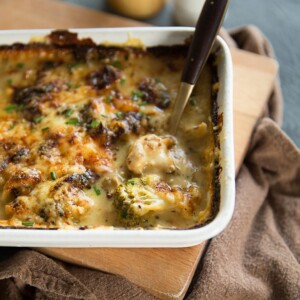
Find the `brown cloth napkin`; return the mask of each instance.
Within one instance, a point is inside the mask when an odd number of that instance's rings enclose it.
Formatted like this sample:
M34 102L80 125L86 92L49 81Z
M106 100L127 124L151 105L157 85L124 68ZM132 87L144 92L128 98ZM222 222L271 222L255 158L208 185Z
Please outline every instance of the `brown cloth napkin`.
M282 132L276 123L281 123L281 103L282 99L279 84L277 83L271 96L263 118L259 122L253 136L246 160L237 177L236 207L233 219L225 231L210 242L205 255L199 265L187 295L187 299L300 299L300 152L287 136ZM118 276L71 265L54 260L32 250L22 250L0 264L0 291L1 299L126 299L156 299L143 290ZM259 31L253 27L247 27L230 32L231 37L224 30L223 35L231 47L237 47L264 55L273 56L272 48Z

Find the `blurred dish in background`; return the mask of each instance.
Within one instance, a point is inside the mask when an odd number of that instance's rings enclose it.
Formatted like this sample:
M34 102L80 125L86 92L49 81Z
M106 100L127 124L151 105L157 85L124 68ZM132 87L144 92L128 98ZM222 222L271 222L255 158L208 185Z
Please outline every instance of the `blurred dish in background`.
M174 15L175 21L178 25L191 26L195 26L196 23L198 19L200 12L201 11L204 4L205 0L174 0Z
M153 16L159 12L164 6L166 2L166 0L107 0L108 5L117 13L121 14L128 17L139 19L144 19L149 18Z

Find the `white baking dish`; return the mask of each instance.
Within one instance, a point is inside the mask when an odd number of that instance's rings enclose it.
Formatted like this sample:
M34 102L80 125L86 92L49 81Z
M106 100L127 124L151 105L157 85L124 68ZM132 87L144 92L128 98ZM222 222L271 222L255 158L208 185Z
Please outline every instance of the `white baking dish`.
M222 169L220 181L221 185L221 193L220 208L216 217L208 224L199 228L184 230L126 230L118 229L62 230L12 229L0 229L0 246L58 247L186 247L198 244L215 236L221 232L229 222L233 214L235 197L235 186L233 134L232 95L232 69L231 56L228 47L222 39L218 37L215 46L219 48L218 71L221 87L218 97L219 114L223 113L223 128L220 135L221 157L221 165ZM79 32L79 37L90 37L97 43L106 41L122 43L128 40L128 36L138 38L147 46L182 44L193 32L194 28L168 27L155 28L150 28L75 29L70 31ZM10 44L16 42L22 42L27 43L31 38L47 34L52 30L13 30L13 31L0 31L0 44Z

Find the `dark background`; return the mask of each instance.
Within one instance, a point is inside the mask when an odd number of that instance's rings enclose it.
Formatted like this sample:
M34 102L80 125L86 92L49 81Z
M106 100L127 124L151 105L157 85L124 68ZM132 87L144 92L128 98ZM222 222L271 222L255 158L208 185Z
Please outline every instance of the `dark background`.
M231 0L225 22L225 28L231 28L249 24L253 24L259 27L262 32L266 35L273 45L275 53L280 65L280 77L284 98L284 116L283 129L300 148L300 0ZM143 21L158 26L166 26L175 25L172 14L172 6L170 1L163 10L156 16L149 19ZM112 12L103 0L63 0L63 1L72 3L103 11ZM18 248L8 248L2 247L0 254L0 260L4 259L16 251Z

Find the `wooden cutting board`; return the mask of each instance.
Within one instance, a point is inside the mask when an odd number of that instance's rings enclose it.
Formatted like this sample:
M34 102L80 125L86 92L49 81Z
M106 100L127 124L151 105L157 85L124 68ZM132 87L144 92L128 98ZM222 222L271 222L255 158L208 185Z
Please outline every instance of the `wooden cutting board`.
M206 243L194 247L174 249L111 249L107 248L83 249L72 249L44 248L38 250L46 254L68 262L120 275L162 299L180 299L184 297L205 247ZM232 49L232 53L234 69L234 125L236 172L238 171L245 156L252 132L258 119L262 113L276 77L278 66L274 60L239 50ZM52 0L2 0L0 14L0 29L59 28L116 27L133 26L146 26L146 24L131 20Z
M72 263L93 268L120 275L124 277L162 299L182 299L185 295L205 247L206 242L194 247L173 249L98 249L66 249L50 248L38 249L43 253L63 260ZM277 64L274 60L264 57L238 50L233 50L232 53L234 69L234 129L236 173L238 172L244 158L252 132L258 119L261 115L265 106L273 85L277 70Z

